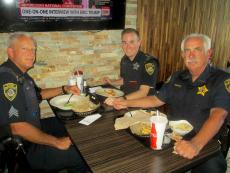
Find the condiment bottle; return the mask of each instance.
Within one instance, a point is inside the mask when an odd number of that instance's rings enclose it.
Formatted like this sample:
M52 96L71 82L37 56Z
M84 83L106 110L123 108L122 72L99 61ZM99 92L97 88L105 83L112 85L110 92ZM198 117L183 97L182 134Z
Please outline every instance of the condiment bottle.
M83 86L83 91L82 91L85 95L87 92L87 83L84 79Z

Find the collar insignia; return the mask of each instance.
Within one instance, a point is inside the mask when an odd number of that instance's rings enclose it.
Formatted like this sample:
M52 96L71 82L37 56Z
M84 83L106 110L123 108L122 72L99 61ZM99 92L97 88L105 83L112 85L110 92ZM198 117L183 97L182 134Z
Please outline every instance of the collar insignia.
M225 88L230 94L230 78L224 81Z
M14 83L7 83L3 85L4 94L6 98L10 101L13 101L17 95L17 85Z
M148 63L146 64L145 65L145 69L148 74L151 75L154 73L155 69L155 67L153 63Z
M171 75L170 75L165 82L166 84L170 82L171 78Z
M197 95L200 95L205 96L205 95L208 91L207 87L205 86L207 85L202 85L204 86L198 87Z
M138 63L139 62L135 62L133 65L133 69L136 70L138 70L140 66Z
M179 84L174 84L175 87L181 88L183 86Z

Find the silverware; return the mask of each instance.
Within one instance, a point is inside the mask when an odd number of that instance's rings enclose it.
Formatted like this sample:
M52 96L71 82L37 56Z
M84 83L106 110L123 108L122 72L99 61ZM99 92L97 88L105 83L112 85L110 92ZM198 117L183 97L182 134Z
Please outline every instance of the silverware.
M126 109L129 113L132 118L133 116L130 110L128 109L130 108L126 108Z
M71 97L72 99L73 94L71 94L68 100L65 104L66 106L70 101Z

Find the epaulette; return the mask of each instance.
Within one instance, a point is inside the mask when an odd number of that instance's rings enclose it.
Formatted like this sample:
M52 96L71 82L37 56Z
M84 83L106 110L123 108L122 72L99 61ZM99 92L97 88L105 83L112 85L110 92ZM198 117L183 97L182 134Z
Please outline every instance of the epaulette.
M24 77L17 74L11 69L7 67L2 67L4 66L0 67L0 73L9 73L15 77L18 83L19 82L21 84L23 84L24 80Z
M159 67L159 60L153 56L149 55L150 54L145 53L146 58L147 57L145 61L146 62L151 61L149 60L154 60L157 64Z

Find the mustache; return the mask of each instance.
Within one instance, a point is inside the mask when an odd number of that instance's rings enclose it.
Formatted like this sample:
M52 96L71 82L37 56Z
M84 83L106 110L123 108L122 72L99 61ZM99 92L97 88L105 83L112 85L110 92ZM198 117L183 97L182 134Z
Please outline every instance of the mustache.
M195 63L199 61L196 59L186 59L185 62L188 63Z

